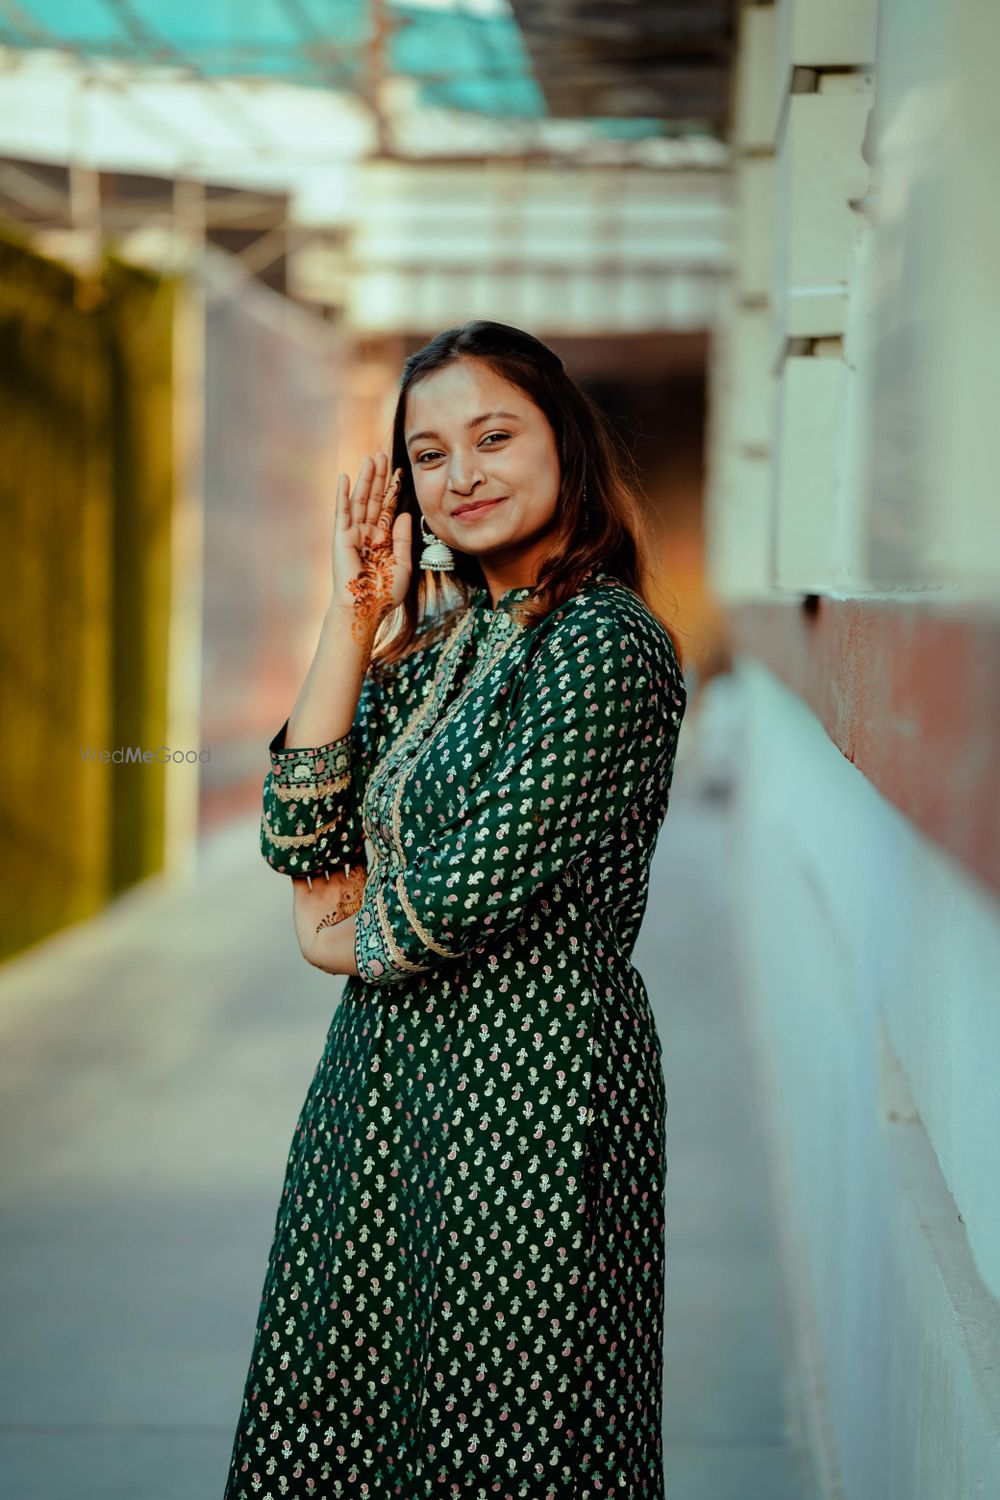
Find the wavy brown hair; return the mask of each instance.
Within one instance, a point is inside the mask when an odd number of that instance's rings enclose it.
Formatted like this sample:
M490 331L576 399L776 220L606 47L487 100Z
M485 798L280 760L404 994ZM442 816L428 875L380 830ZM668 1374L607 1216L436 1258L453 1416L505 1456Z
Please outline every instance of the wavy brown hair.
M570 378L560 357L536 337L511 325L476 319L444 331L406 360L392 424L390 475L398 467L404 472L396 510L412 514L412 575L405 599L382 623L373 648L372 665L386 666L437 638L485 579L477 557L454 550L454 570L442 576L418 565L423 546L419 512L404 432L407 394L419 380L461 358L479 359L529 397L547 418L555 437L561 470L556 529L550 552L541 563L532 597L516 606L521 622L531 626L576 593L591 566L600 565L640 597L670 636L679 665L684 666L679 637L652 601L656 570L642 490L633 458L599 407ZM430 629L421 629L430 616Z

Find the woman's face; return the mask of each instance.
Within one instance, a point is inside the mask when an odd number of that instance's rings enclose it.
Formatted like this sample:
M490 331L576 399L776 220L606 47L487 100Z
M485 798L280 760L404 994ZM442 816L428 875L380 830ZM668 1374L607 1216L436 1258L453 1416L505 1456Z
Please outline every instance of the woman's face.
M464 356L418 381L407 394L404 432L417 500L430 532L454 548L483 560L486 576L505 582L531 581L532 564L541 556L554 525L560 482L560 467L554 434L545 416L524 392L507 382L480 359ZM477 511L462 509L477 501L498 501Z

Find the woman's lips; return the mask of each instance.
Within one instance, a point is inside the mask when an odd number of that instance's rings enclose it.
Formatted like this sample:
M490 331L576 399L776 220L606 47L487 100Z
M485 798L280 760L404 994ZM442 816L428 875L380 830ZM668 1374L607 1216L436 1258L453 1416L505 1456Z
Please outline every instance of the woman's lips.
M504 501L507 497L499 497L493 500L478 503L474 505L461 508L452 513L452 519L470 519L486 512Z

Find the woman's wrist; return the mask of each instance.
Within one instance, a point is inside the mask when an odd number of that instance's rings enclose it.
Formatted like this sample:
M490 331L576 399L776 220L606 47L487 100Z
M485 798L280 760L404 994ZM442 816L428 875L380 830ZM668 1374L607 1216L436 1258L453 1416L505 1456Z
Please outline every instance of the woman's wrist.
M368 616L356 606L349 606L333 600L328 604L322 628L335 636L339 644L349 641L359 648L364 656L369 655L382 616Z
M352 630L350 609L331 603L324 614L317 651L304 686L287 722L286 745L321 747L348 736L356 713L362 685L370 663L373 637L360 640Z

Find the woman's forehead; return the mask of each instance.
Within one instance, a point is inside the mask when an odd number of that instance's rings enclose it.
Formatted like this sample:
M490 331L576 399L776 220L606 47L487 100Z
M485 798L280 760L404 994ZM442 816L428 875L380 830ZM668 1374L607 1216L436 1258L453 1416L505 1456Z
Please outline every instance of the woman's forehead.
M526 394L480 359L462 358L419 378L407 392L406 405L407 416L413 416L432 407L460 415L472 415L472 406L485 410L487 405L504 407L516 412L529 409L532 404ZM459 411L463 404L469 407L468 413Z

